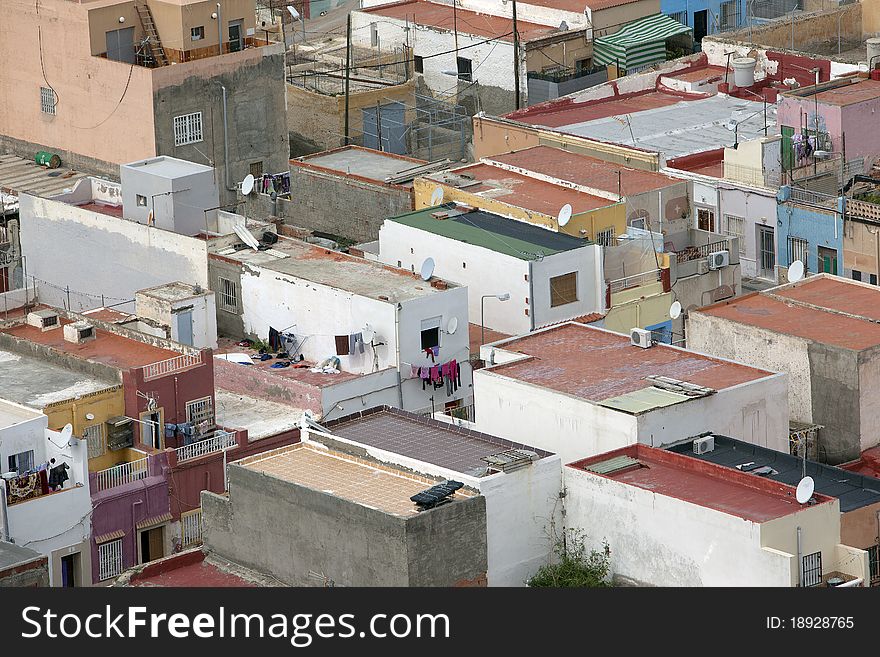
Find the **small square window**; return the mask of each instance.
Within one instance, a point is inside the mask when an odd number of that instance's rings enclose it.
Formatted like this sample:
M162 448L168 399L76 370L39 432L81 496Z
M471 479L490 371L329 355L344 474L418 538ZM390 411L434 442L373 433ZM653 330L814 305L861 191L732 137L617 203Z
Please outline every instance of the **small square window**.
M871 275L870 273L870 284L875 285L877 285L877 275L872 273Z
M457 57L457 65L458 79L463 81L470 82L472 81L472 61L469 59L461 57Z
M570 273L550 278L550 286L551 308L576 302L578 300L577 291L577 272Z
M439 346L439 327L428 328L421 331L421 349L424 350L433 348Z
M195 41L204 39L205 33L204 26L199 26L191 28L191 37L192 41Z
M138 194L136 196L136 203L138 207L146 207L147 205L147 201L146 196Z
M424 69L423 58L422 56L413 56L414 64L414 71L417 73L424 73Z
M250 163L249 168L249 173L254 176L255 179L261 178L263 175L263 162L261 161Z

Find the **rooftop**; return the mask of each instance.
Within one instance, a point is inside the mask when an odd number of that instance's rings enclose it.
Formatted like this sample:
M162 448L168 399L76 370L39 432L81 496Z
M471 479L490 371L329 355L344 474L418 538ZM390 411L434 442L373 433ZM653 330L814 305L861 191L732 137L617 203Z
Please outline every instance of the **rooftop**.
M418 508L409 498L429 488L439 482L406 473L393 467L376 464L349 455L308 444L297 444L289 447L237 461L236 465L295 484L348 500L354 503L401 517L418 515ZM452 498L461 499L467 495L459 491Z
M638 444L572 463L568 467L580 470L598 466L623 455L638 462L606 474L590 473L591 475L615 480L657 494L677 499L754 522L761 523L784 517L798 512L804 507L796 502L794 487L667 451ZM828 503L833 499L817 493L816 498L817 503Z
M497 344L494 349L525 355L520 359L488 368L492 373L554 390L592 402L635 413L691 399L685 396L658 390L644 377L658 375L717 390L724 389L775 375L770 372L715 358L672 346L659 344L647 349L631 345L630 336L576 323L567 323ZM636 398L630 394L638 391L642 398Z
M16 403L6 401L0 398L0 429L12 426L42 416L40 412Z
M506 255L525 260L534 259L534 253L541 253L546 256L586 246L592 243L585 240L523 222L480 210L476 210L449 215L445 220L433 216L440 212L446 213L455 210L455 204L448 204L386 219L458 241L476 245Z
M277 580L220 558L215 554L207 554L200 548L195 548L138 566L122 575L121 585L137 587L242 587L274 586L278 584Z
M880 447L874 447L862 452L859 458L853 461L837 466L847 471L857 473L875 479L880 479Z
M175 281L162 285L137 291L137 295L143 295L166 301L180 301L199 296L205 293L204 289L179 281Z
M77 372L45 360L6 351L0 351L0 398L19 404L40 410L50 404L101 391L119 385L118 381L103 379Z
M89 175L72 169L61 168L52 169L39 165L33 160L26 160L13 155L5 154L0 154L0 191L19 194L25 192L41 196L51 196L62 192L66 189L71 188L80 179Z
M774 288L705 307L693 312L712 316L759 328L858 351L880 344L880 288L835 276L821 274L808 277L796 283Z
M165 155L125 164L124 167L146 172L152 175L171 179L200 173L213 172L213 168L205 165Z
M666 164L667 168L676 169L716 178L724 178L724 149L720 148L700 153L667 159Z
M48 557L36 551L26 547L4 541L0 541L0 570L5 570L17 566L26 564L36 560L45 559Z
M803 476L803 459L792 455L724 436L714 435L714 450L698 455L694 453L692 440L673 446L669 450L694 458L731 468L748 464L759 467L768 466L774 471L766 475L752 474L753 477L776 481L796 487ZM816 493L840 499L840 512L846 512L873 504L880 504L880 480L845 471L838 467L807 460L806 474L814 479Z
M478 324L469 323L469 344L470 352L474 357L479 357L480 347L482 343L484 339L486 344L509 338L512 336L484 327Z
M66 318L59 318L59 327L44 332L36 327L21 323L11 326L0 328L0 332L14 337L45 346L83 360L102 364L122 370L140 367L179 356L180 352L155 346L121 335L97 328L95 330L96 339L79 344L73 343L64 339L62 327L73 322Z
M818 102L831 105L844 106L880 99L880 81L869 79L861 79L827 89L825 85L820 85L818 95L811 86L794 91L786 92L782 95L789 97L798 97L809 98L811 103L817 98Z
M407 20L415 24L430 26L451 32L453 27L453 8L451 4L443 4L422 0L404 0L399 2L377 6L362 10L366 13L381 15L401 20ZM462 9L455 11L459 33L513 42L511 22L509 18L479 13ZM520 40L528 40L547 36L558 31L555 26L549 26L518 20L517 25ZM579 11L584 11L582 6Z
M345 147L298 158L290 163L295 166L299 164L334 171L347 176L354 176L364 178L384 184L386 178L398 175L407 170L427 165L426 161L355 146Z
M548 176L571 183L604 191L616 195L619 189L622 196L666 188L682 181L660 173L634 169L614 164L592 157L547 146L537 146L507 154L494 156L490 160L531 172ZM618 172L620 176L620 186L618 189Z
M536 452L540 459L549 456L548 452L438 420L424 417L398 409L385 406L373 409L328 422L323 424L333 436L435 465L462 474L479 477L487 474L487 464L482 458L512 449L520 449Z
M298 428L298 423L303 411L283 404L239 394L215 387L215 417L217 425L230 429L246 429L250 441L272 436Z
M270 250L258 251L248 248L230 252L226 249L218 251L212 257L220 256L224 258L282 273L330 287L347 291L357 295L395 303L422 297L441 291L431 285L440 279L434 278L427 282L407 271L310 244L303 241L280 237ZM446 287L456 287L452 282L446 282Z

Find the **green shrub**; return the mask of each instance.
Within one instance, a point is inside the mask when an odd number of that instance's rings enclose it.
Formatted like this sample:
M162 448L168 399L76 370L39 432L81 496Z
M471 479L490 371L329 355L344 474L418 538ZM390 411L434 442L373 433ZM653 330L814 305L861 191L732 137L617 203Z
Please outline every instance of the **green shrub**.
M610 546L605 542L602 550L588 550L582 532L575 530L569 530L567 536L558 541L554 549L558 561L541 567L527 583L528 587L605 587L610 586L607 580L610 569Z

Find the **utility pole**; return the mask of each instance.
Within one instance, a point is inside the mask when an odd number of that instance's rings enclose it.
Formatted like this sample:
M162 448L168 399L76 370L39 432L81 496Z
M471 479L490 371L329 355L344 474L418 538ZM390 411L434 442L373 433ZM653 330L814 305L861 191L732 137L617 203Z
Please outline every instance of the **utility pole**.
M381 107L380 102L378 99L376 102L377 134L378 140L378 150L383 153L384 150L382 140L381 117Z
M454 40L454 46L455 50L456 60L458 59L459 47L458 41L457 20L457 8L458 0L453 0L452 3L453 12Z
M516 110L520 110L520 71L519 48L519 43L517 25L517 11L516 0L512 0L513 41L514 63L515 87L515 106Z
M350 144L349 106L349 89L350 77L351 55L351 14L349 13L347 19L346 52L345 83L344 81L345 106L344 121L344 137L346 146Z

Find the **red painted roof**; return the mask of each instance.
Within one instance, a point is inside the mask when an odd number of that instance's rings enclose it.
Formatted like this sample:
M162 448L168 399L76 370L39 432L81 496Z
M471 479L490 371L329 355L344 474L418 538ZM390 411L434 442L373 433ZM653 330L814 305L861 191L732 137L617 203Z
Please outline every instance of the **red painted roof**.
M724 178L724 148L719 148L702 152L669 159L665 162L668 168L683 170L699 174L720 178Z
M582 102L573 102L569 100L552 101L505 115L507 118L527 124L551 127L562 127L612 116L622 116L648 110L670 106L690 98L654 91L649 91Z
M129 581L129 586L140 587L256 587L258 584L237 574L231 570L224 570L214 563L205 561L205 554L201 549L178 554L146 565L143 570L132 575Z
M880 447L874 447L861 453L859 459L837 466L843 469L863 475L876 478L880 478Z
M641 466L625 469L605 475L588 472L588 476L602 477L615 480L660 495L677 499L757 523L762 523L796 513L805 507L796 502L795 487L681 454L638 444L572 463L566 467L582 471L587 466L605 461L617 456L628 456L638 460ZM818 504L832 502L834 498L816 494L815 498Z
M492 371L500 375L597 402L652 386L645 376L660 375L719 390L768 377L773 373L662 344L646 349L631 345L630 336L578 324L570 323L527 335L499 345L499 349L526 354L531 358L492 367Z

